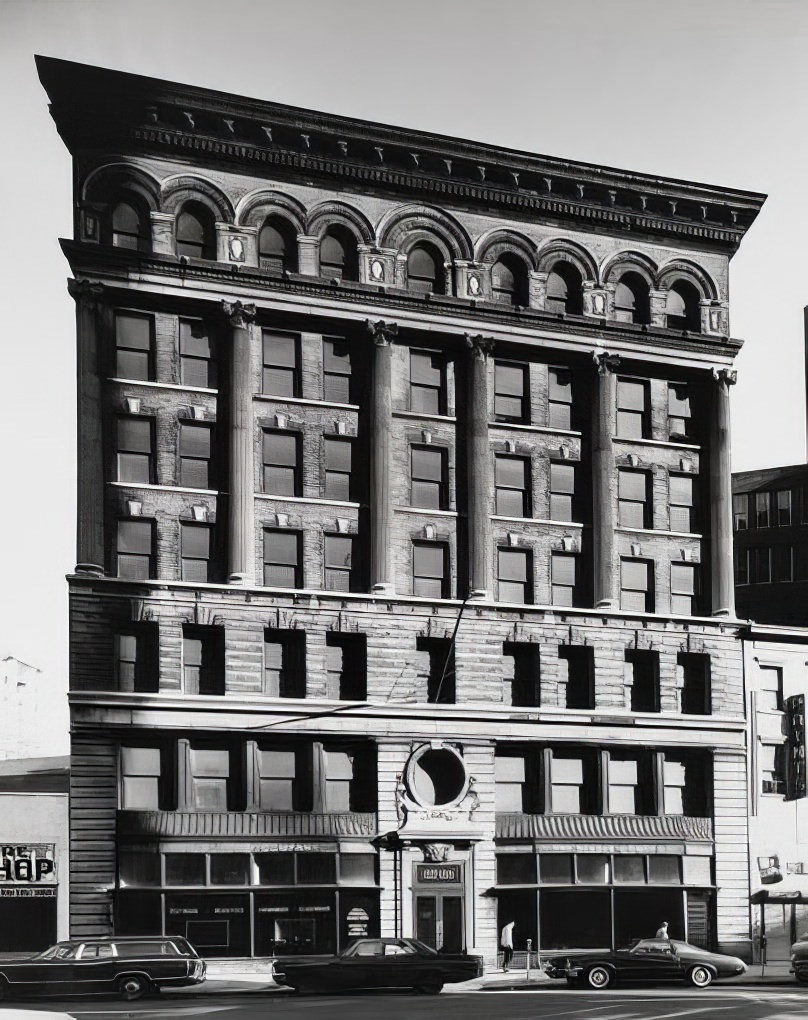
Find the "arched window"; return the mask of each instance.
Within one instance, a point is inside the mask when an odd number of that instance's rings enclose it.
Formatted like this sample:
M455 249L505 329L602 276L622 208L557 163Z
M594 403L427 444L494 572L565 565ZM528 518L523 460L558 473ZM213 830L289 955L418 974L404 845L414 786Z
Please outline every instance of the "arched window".
M128 201L120 201L114 206L111 217L111 241L114 246L134 250L146 250L150 247L148 237L140 211Z
M426 243L414 245L409 253L407 263L407 284L409 289L423 293L446 294L443 259L435 247Z
M559 261L552 268L547 278L545 307L547 311L563 314L578 315L583 314L583 292L581 275L576 268L567 262Z
M216 256L215 229L211 213L199 203L188 203L180 212L177 218L176 237L176 255L202 259L215 260Z
M700 299L700 293L694 285L684 280L677 280L671 287L668 293L666 305L666 324L668 329L683 330L694 332L701 332Z
M325 278L331 279L358 281L358 257L355 237L347 230L336 225L330 228L323 237L320 244L320 275Z
M284 220L278 217L269 217L264 223L259 234L258 246L259 262L261 268L279 271L297 272L298 268L296 235L290 225Z
M615 314L617 321L629 323L646 324L650 322L650 304L649 287L645 279L638 273L629 271L623 274L616 286L615 295Z
M527 272L525 265L519 257L506 252L499 260L495 262L492 268L492 290L494 300L504 304L525 306L529 304Z

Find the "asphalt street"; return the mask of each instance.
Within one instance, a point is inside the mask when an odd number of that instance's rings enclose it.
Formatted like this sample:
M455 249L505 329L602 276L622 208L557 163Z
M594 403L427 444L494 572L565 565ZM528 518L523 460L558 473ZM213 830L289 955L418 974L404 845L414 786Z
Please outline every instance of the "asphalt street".
M471 993L444 992L438 996L392 993L299 996L254 994L191 999L174 996L128 1004L102 1000L58 1004L54 1002L8 1004L0 1010L0 1020L183 1020L198 1017L222 1020L317 1020L327 1013L329 1020L429 1020L535 1020L699 1020L795 1020L808 1016L808 988L726 987L699 991L644 988L598 992L540 989L525 991L479 991Z

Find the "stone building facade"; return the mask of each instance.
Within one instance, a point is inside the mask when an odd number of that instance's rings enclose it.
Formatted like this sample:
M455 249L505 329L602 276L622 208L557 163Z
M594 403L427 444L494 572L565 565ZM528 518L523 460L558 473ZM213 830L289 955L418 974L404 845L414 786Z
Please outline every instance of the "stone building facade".
M210 957L335 950L357 933L415 935L438 947L496 953L498 927L513 919L517 948L605 947L654 931L661 918L690 941L738 949L750 935L742 653L734 611L728 427L732 363L740 345L728 335L728 262L760 208L763 196L515 152L39 57L38 69L75 170L75 235L63 243L77 308L79 457L77 566L71 577L71 923L73 934L180 930Z

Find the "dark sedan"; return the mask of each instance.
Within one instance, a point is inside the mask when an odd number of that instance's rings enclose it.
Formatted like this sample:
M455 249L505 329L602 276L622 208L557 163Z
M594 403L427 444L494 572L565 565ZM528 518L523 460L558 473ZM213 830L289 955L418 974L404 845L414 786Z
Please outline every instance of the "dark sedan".
M57 996L116 993L125 1000L134 1000L161 988L188 986L205 981L206 966L186 939L176 936L98 938L60 942L32 958L0 961L0 999L41 995Z
M365 938L355 940L335 957L288 957L275 960L273 966L273 980L296 991L332 991L379 988L411 988L431 995L440 992L444 984L465 981L483 975L483 962L480 956L439 953L414 938Z
M630 948L613 952L583 954L552 962L544 969L551 977L564 978L572 985L582 984L598 990L607 988L617 981L684 981L697 988L706 988L717 978L738 976L746 971L746 964L738 958L705 950L677 940L659 939L637 940Z

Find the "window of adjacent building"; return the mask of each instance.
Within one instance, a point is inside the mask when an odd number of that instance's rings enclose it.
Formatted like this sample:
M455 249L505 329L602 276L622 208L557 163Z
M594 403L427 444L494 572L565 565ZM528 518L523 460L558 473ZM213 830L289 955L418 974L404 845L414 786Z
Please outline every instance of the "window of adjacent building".
M567 522L576 520L574 503L576 491L576 465L568 462L550 462L550 520Z
M504 755L496 754L495 759L495 811L505 813L521 813L528 809L524 797L527 779L526 772L526 760L524 755Z
M666 325L668 329L685 330L697 333L701 331L700 293L694 285L684 280L679 280L671 286L668 292L666 303Z
M191 803L195 810L228 811L231 780L231 755L228 749L189 748L188 761Z
M776 526L790 526L792 522L792 494L790 489L778 490L772 493L772 510L773 524Z
M749 583L749 549L740 549L736 547L734 550L734 561L735 585L745 585Z
M353 281L358 281L358 259L356 239L348 230L340 226L331 226L320 242L320 274L322 278Z
M732 498L733 502L733 516L734 528L736 531L747 530L749 526L748 499L748 494L742 493L740 494L734 494Z
M572 607L582 604L579 592L579 576L580 566L578 553L557 553L553 552L551 556L551 576L552 602L553 606Z
M525 306L529 305L527 267L519 257L510 253L505 253L493 264L491 272L492 294L494 301L513 306Z
M198 489L211 489L214 485L212 466L212 427L208 425L181 423L179 437L180 469L180 486Z
M164 858L166 882L166 886L202 886L206 884L206 858L204 853L165 853Z
M176 252L178 256L212 260L216 259L216 238L213 217L209 210L199 203L191 202L184 206L176 218Z
M532 603L533 599L532 572L532 555L529 550L510 548L499 548L497 552L497 573L498 601L522 604Z
M748 550L750 562L751 583L757 584L764 583L770 583L772 579L772 551L770 547L755 547Z
M407 283L408 289L422 293L446 294L444 259L433 245L426 243L422 243L414 246L409 252L407 260Z
M618 468L618 522L620 526L641 529L651 528L653 524L651 498L650 494L651 486L651 475L646 471Z
M530 458L498 454L495 458L495 478L496 514L504 516L519 517L531 517L530 468Z
M766 528L770 526L770 498L771 494L768 492L759 492L754 493L755 525L756 528Z
M547 278L546 289L545 309L550 312L561 314L581 315L583 311L583 289L581 275L573 265L567 262L559 261L554 264Z
M681 672L681 711L685 714L709 715L712 711L711 700L711 663L709 654L680 652L677 656L677 664Z
M150 238L144 227L143 220L139 212L133 205L126 201L120 201L114 206L111 217L112 241L114 246L132 250L148 251L150 246Z
M149 484L154 481L153 424L152 419L126 416L119 416L117 420L117 481Z
M568 431L572 429L572 378L569 370L562 368L555 368L551 367L548 371L548 426Z
M335 591L356 591L360 588L358 572L356 568L356 551L357 541L356 536L345 534L324 535L324 578L326 590Z
M250 853L210 853L209 858L210 885L241 886L250 884Z
M183 629L183 688L185 693L205 695L225 695L224 640L223 630L219 627L185 625Z
M695 494L695 480L692 475L684 474L669 474L669 499L670 531L691 533L697 530Z
M410 502L412 506L434 509L448 509L447 460L448 451L444 448L427 445L412 445L410 449L411 457L411 483Z
M633 439L650 438L649 395L648 383L619 378L617 389L617 436L624 439Z
M303 630L266 629L264 636L264 688L263 693L273 697L290 698L304 698L306 694L306 638Z
M350 438L344 438L324 437L324 497L344 501L349 501L355 498L356 494L353 490L352 475L354 448L354 441Z
M413 595L430 598L447 598L449 588L448 565L448 546L441 542L414 541L412 566L413 574Z
M659 653L653 650L645 649L628 649L624 652L630 675L630 707L633 712L660 712Z
M692 415L689 389L686 384L670 383L668 387L668 438L672 440L681 439L689 439L692 435Z
M615 317L618 322L645 324L650 323L650 298L648 282L638 273L630 271L622 275L616 286L614 299Z
M787 753L785 744L758 743L759 764L761 780L761 793L766 794L776 794L782 797L787 793L786 774Z
M335 748L323 747L324 799L324 810L330 812L346 812L351 810L351 789L354 778L354 755L345 750Z
M441 356L428 352L410 351L410 410L435 415L446 414L446 390L445 363Z
M494 417L497 422L529 423L529 371L527 365L496 361L494 367Z
M162 807L161 788L162 766L162 751L156 747L120 747L120 770L121 774L120 805L122 810L157 810Z
M135 580L143 580L154 576L153 551L153 524L152 520L134 519L123 519L118 521L116 543L117 577Z
M119 378L146 381L154 379L153 350L154 321L151 316L125 312L117 312L115 316L116 342L116 358L115 375Z
M269 749L259 748L257 752L258 778L258 801L260 811L287 811L300 810L298 799L298 773L302 756L292 748L275 748Z
M264 559L263 584L269 587L303 588L302 559L302 536L301 532L264 529Z
M695 615L698 609L699 579L698 565L690 563L671 563L671 614L690 616Z
M352 368L350 344L347 339L324 337L322 342L323 362L323 399L340 403L352 403Z
M149 622L131 624L115 634L115 665L118 690L142 693L153 693L159 690L158 624Z
M496 853L496 877L497 885L535 885L537 880L536 875L536 865L537 861L535 853L510 853Z
M301 481L301 438L299 433L284 431L264 430L262 449L263 492L277 495L300 496L302 492Z
M298 257L296 232L286 220L281 217L271 216L264 221L258 236L258 252L260 268L280 272L298 272Z
M642 612L654 612L653 565L651 561L636 559L622 558L621 563L621 590L620 601L621 609Z
M294 334L263 330L262 335L263 362L262 381L262 393L280 397L300 397L300 348L299 337Z
M511 685L511 704L516 707L538 707L540 703L540 657L539 646L533 642L519 642L505 641L503 645L503 655L513 658L513 669Z
M215 389L217 385L217 378L214 341L205 323L199 320L181 320L179 322L180 376L182 384L189 386Z
M185 581L196 581L205 583L211 581L211 563L212 529L210 525L197 523L182 523L180 525L181 553L181 579Z
M345 701L364 701L367 697L367 639L365 634L329 632L326 636L326 662L327 694L329 698Z
M709 767L703 756L685 752L667 753L663 757L663 795L664 815L683 815L691 817L708 817L711 809L710 800L710 792L712 788L712 777L709 772Z
M340 885L368 886L377 884L377 854L342 853L340 857Z
M595 685L594 650L591 646L563 645L559 647L559 658L567 661L566 707L572 709L593 709L595 705Z
M781 667L760 665L758 672L758 707L760 711L775 712L782 712L784 708L783 679L783 671Z
M793 548L789 545L776 545L771 550L771 573L772 581L777 582L789 582L794 580L793 553Z
M418 636L417 641L417 651L427 652L429 665L427 679L427 699L428 703L447 704L454 704L456 687L454 645L452 639L432 637Z
M608 814L637 814L642 812L638 797L640 780L639 769L639 762L635 759L621 759L610 757L607 776L608 782Z
M550 764L550 812L558 814L576 814L585 813L586 794L583 788L585 781L585 762L583 757L561 757L553 755Z

